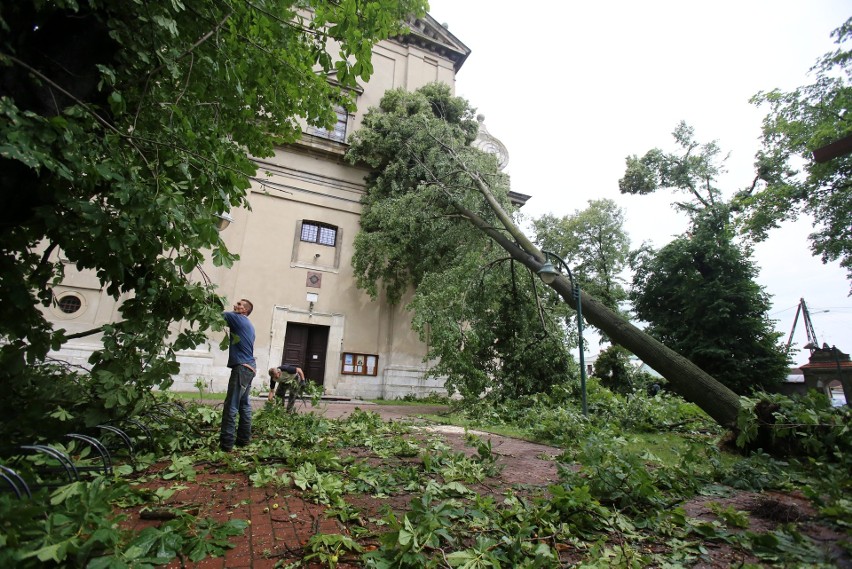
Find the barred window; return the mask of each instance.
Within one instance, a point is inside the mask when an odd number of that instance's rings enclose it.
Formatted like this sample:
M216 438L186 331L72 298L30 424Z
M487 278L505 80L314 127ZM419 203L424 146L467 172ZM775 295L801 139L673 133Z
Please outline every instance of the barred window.
M81 300L77 297L73 295L65 295L59 299L57 304L59 309L64 313L68 314L72 314L79 311L82 305Z
M333 247L336 245L337 227L312 221L303 221L301 229L301 241L310 242Z

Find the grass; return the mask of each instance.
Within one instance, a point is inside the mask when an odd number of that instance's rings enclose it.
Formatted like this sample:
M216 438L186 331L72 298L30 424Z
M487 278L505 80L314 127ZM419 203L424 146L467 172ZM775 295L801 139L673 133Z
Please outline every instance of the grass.
M382 399L376 399L372 400L365 400L374 404L387 406L391 405L396 406L423 406L446 405L448 404L444 402L440 402L424 400L398 399L394 400Z
M455 426L477 431L486 432L502 436L509 437L539 444L552 445L552 441L548 441L534 437L527 431L507 425L495 425L479 423L475 423L459 415L450 413L442 415L426 414L420 416L424 419L438 424Z
M198 399L211 400L224 401L227 393L204 392L200 398L198 392L181 392L171 391L170 393L179 399L192 400L200 400Z
M484 425L480 423L476 424L460 415L448 413L442 414L425 413L417 417L437 424L454 426L523 440L536 443L549 444L545 441L537 440L526 431L505 425ZM368 401L377 405L409 406L407 407L445 405L449 409L447 403L439 401L400 399L394 400L377 399Z
M676 464L680 459L681 455L685 453L691 448L702 448L703 444L699 443L692 438L684 434L659 432L657 433L631 433L625 437L627 444L625 448L637 453L647 452L657 456L663 463Z

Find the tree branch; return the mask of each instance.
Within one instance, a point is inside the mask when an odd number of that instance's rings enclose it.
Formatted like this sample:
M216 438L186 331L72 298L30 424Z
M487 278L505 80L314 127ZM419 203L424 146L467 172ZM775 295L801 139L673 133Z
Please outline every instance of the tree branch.
M73 334L66 336L66 340L76 339L93 335L103 332L104 330L103 326L95 328L86 331Z
M490 189L478 175L470 170L465 162L458 154L455 149L446 144L429 131L428 135L436 144L442 147L458 165L468 178L472 181L479 192L485 199L490 209L497 217L507 232L509 232L519 245L526 251L538 259L543 259L542 254L524 234L520 232L515 224L496 199Z
M45 250L42 255L41 259L37 267L33 270L33 274L37 274L41 272L48 264L49 258L52 253L58 246L55 242L51 242L49 246Z
M185 51L174 59L173 61L179 61L188 55L189 55L198 47L205 42L224 25L234 12L230 12L209 31L195 42ZM147 74L150 77L156 74L167 65L163 63Z

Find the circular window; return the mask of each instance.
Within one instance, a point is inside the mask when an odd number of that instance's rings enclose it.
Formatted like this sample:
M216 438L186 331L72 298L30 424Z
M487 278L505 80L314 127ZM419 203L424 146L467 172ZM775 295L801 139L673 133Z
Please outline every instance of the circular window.
M58 301L57 306L64 314L73 314L80 310L82 303L79 297L69 294L61 297Z

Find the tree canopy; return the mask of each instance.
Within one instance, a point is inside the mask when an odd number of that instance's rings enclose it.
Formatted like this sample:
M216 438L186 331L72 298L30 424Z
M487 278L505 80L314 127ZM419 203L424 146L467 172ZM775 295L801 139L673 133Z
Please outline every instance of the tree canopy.
M0 196L0 370L32 400L39 400L38 381L26 379L29 364L43 361L50 348L57 349L70 337L47 322L41 309L55 301L53 288L62 281L64 267L91 271L108 294L121 301L119 322L90 331L99 334L104 346L91 360L94 385L82 399L102 402L106 408L130 407L144 395L146 385L168 385L177 368L174 352L200 344L208 327L219 324L220 305L210 302L214 287L198 274L208 250L215 264L232 264L235 256L226 249L215 228L214 215L248 205L245 194L257 169L251 158L271 155L274 145L296 140L305 122L326 127L334 122L334 104L352 105L347 90L372 73L371 50L376 41L403 31L405 18L426 8L424 0L271 0L192 3L164 0L142 2L57 0L52 2L5 2L0 7ZM189 324L178 331L171 325L180 320Z
M752 99L753 104L769 107L769 113L763 120L762 147L756 157L756 175L753 183L738 194L736 204L744 209L743 225L753 238L761 240L784 220L795 219L802 213L812 216L816 228L810 236L812 252L826 262L838 260L852 281L852 154L847 152L825 161L816 161L814 151L852 136L852 51L847 46L852 37L852 17L832 33L839 48L822 57L811 70L815 77L814 83L786 92L777 89L756 94Z
M634 155L626 158L626 167L624 176L619 180L619 188L621 192L637 195L645 195L662 189L680 192L687 195L688 200L674 202L674 207L688 215L692 215L717 205L721 199L721 191L716 185L716 179L723 171L724 158L720 158L721 150L715 141L703 144L695 140L694 128L682 121L676 127L672 134L681 151L669 153L657 148L650 150L641 158Z
M625 175L619 182L622 193L644 194L665 189L685 192L692 199L674 204L690 216L692 223L688 232L657 251L645 248L635 255L633 285L631 298L636 316L650 324L647 331L740 394L777 384L786 374L787 356L767 315L770 305L768 296L755 282L757 271L747 247L737 243L730 205L721 198L721 191L716 186L716 176L723 170L719 147L715 142L702 145L695 140L693 129L681 122L673 134L681 149L670 154L654 148L641 158L628 157Z
M777 385L786 375L787 357L779 342L781 334L775 331L767 315L770 307L769 296L754 282L758 271L744 250L734 242L734 230L725 207L710 208L696 216L688 234L677 238L659 250L639 257L640 261L635 268L631 298L636 317L649 323L648 332L689 359L737 393L745 394Z
M597 297L610 308L617 311L620 303L628 298L620 274L626 268L630 243L628 235L624 231L624 213L612 199L589 200L587 209L560 218L551 214L546 214L532 221L537 243L543 250L552 251L564 259L572 267L576 277L583 289Z
M451 95L448 85L430 84L413 93L402 90L388 91L378 107L367 112L361 129L352 136L348 159L367 163L372 169L362 203L361 231L356 235L353 262L359 285L375 297L382 293L397 303L411 287L415 291L408 306L414 311L414 325L429 348L430 374L447 377L446 387L473 399L488 391L502 398L545 391L566 379L570 363L557 318L561 311L543 311L535 277L492 244L488 236L463 218L462 209L471 212L493 227L501 225L493 210L483 201L466 169L487 180L493 196L501 208L510 209L508 178L499 171L495 157L471 146L479 127L468 101Z

